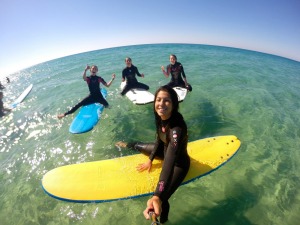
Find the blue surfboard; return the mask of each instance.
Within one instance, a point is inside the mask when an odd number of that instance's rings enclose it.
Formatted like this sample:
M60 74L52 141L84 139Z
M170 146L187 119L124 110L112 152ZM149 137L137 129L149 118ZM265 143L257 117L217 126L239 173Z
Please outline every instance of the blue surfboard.
M70 133L77 134L84 133L89 131L93 129L93 127L97 124L101 117L102 111L104 110L104 106L102 104L98 103L92 103L94 104L87 105L82 107L79 112L73 120L70 126L69 131ZM102 88L101 87L101 92L104 98L106 99L107 95L107 93L106 89Z

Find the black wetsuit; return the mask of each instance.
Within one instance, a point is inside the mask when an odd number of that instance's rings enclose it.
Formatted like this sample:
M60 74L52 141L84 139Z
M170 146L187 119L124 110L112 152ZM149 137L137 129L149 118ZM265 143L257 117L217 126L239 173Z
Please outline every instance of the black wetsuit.
M4 116L5 115L4 111L4 107L2 99L0 99L0 117Z
M156 157L164 160L160 176L154 195L159 197L162 201L162 212L160 218L161 222L165 222L168 218L169 208L169 204L168 200L175 191L180 185L184 179L189 169L190 163L190 159L187 152L187 141L188 143L187 129L186 125L180 113L174 117L164 122L162 126L166 125L164 133L161 127L160 128L158 137L155 143L132 143L127 146L137 150L149 156L149 158L151 161Z
M180 62L176 62L174 65L170 64L167 67L167 73L170 74L171 74L171 80L167 85L171 87L182 87L186 88L185 82L184 81L182 77L186 78L186 77L182 64Z
M71 114L75 112L76 110L82 106L88 105L94 103L100 103L104 105L106 107L108 107L108 103L107 102L102 95L100 91L100 83L106 85L106 83L103 78L102 78L98 76L91 76L86 78L86 81L88 85L90 93L90 95L85 98L80 102L72 108L72 109L65 113L65 115Z
M131 67L127 67L123 69L122 74L122 78L127 80L126 84L124 88L121 93L121 95L125 95L130 89L135 88L139 88L147 90L149 89L149 86L142 83L138 82L135 76L136 75L140 77L141 77L141 75L138 70L134 65L131 65Z

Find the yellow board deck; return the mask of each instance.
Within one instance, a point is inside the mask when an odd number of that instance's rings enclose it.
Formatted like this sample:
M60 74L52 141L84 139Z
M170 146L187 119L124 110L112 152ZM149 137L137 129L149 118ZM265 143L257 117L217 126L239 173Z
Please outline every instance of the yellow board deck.
M142 154L137 154L123 157L105 160L69 165L56 168L46 173L42 180L42 184L44 191L52 197L62 200L76 202L103 202L138 197L152 194L156 187L159 177L163 161L154 159L151 173L146 172L148 171L139 172L135 170L137 165L146 161L149 157ZM218 136L216 137L206 138L188 143L188 152L191 159L191 164L190 169L183 183L185 184L210 173L218 168L228 161L232 157L233 157L239 148L241 143L236 136Z

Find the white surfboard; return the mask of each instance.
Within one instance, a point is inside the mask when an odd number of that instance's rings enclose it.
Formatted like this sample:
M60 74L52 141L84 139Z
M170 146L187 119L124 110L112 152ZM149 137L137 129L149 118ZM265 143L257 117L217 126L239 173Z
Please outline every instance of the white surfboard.
M17 107L26 97L30 92L33 86L33 84L30 84L22 93L11 105L10 107L12 108L12 109Z
M179 102L183 101L185 98L187 94L187 90L186 88L178 87L174 87L173 89L175 90L178 96L178 98Z
M134 88L132 89L131 89L125 94L128 98L131 101L135 104L139 105L142 104L146 104L150 103L154 101L154 95L150 92L147 90L138 88ZM126 84L126 81L125 81L121 83L121 90L123 90Z

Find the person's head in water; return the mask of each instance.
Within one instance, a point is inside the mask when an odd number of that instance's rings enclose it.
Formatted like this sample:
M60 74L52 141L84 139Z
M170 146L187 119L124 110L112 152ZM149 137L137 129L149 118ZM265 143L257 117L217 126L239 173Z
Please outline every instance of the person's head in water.
M156 121L166 120L170 118L173 114L178 112L179 107L179 103L177 94L174 89L166 85L161 87L156 91L154 101L154 112Z

